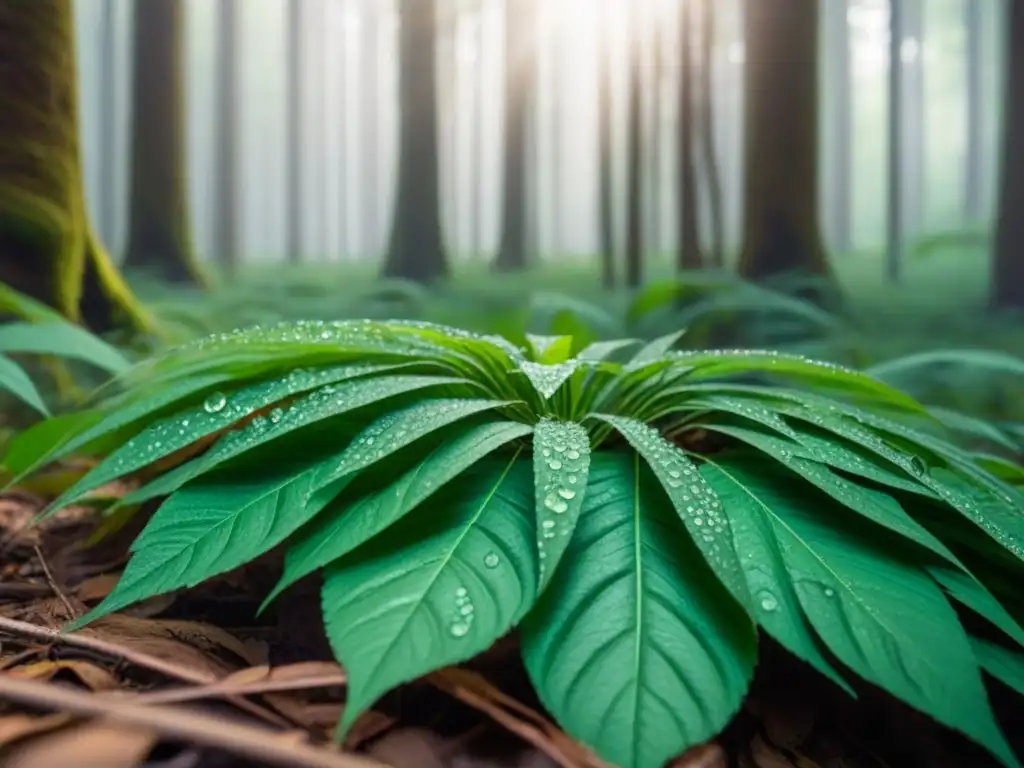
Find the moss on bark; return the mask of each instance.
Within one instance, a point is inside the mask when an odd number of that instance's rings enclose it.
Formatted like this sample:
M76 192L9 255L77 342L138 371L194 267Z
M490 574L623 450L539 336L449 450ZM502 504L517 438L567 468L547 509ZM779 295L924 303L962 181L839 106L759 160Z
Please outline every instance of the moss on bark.
M85 200L78 122L77 74L71 0L6 0L0 4L0 140L0 281L54 307L70 320L83 322L98 333L122 326L138 331L151 330L152 322L121 277L91 227Z

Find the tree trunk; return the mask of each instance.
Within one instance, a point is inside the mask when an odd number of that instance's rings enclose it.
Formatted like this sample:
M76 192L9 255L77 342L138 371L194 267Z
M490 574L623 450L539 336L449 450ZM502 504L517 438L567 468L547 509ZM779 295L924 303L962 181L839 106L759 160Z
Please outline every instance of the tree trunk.
M0 68L4 84L0 91L0 281L53 307L70 320L102 333L123 326L140 331L153 328L150 320L116 270L90 224L85 198L79 133L78 88L71 0L38 0L15 2L0 2Z
M625 263L627 288L637 288L643 280L643 172L643 138L642 105L643 74L640 38L640 10L634 5L628 11L631 17L631 34L629 40L629 72L627 118L627 194Z
M134 5L133 38L132 166L129 219L129 233L125 267L149 270L166 281L199 286L205 282L194 252L187 198L187 165L185 139L183 64L183 37L184 15L181 0L148 0Z
M848 252L853 248L852 227L852 194L854 175L852 147L853 113L853 85L851 77L851 38L848 20L849 0L831 0L822 8L825 15L825 40L827 81L829 85L826 98L830 108L828 138L827 142L829 162L827 173L828 185L826 196L831 234L835 249L841 252Z
M706 258L708 265L717 268L724 268L725 230L723 208L721 176L718 160L715 131L714 65L715 35L715 4L710 0L703 0L700 10L703 23L700 54L701 72L699 101L700 141L704 164L709 216L711 229L710 246Z
M614 190L613 114L612 93L612 74L609 23L605 21L598 50L599 64L598 98L599 196L599 215L602 285L607 289L613 289L617 283Z
M528 229L529 196L527 178L529 127L537 82L537 0L521 0L505 3L505 91L502 223L499 247L494 266L498 271L513 271L525 269Z
M238 225L237 161L236 146L239 140L236 121L239 107L238 52L240 0L221 0L217 28L217 105L216 109L215 202L217 211L214 236L217 260L229 274L237 269L239 260Z
M399 97L400 111L399 162L395 209L388 257L384 269L384 276L428 282L447 276L448 268L443 246L440 219L440 191L436 89L436 0L418 0L401 6L399 65Z
M831 277L819 230L817 161L818 61L817 39L819 4L818 0L757 0L746 5L745 26L746 49L745 124L744 242L739 265L740 274L749 279L759 280L790 271Z
M287 85L286 139L287 163L285 242L287 260L292 263L301 263L303 255L302 228L304 208L304 169L302 148L304 143L302 133L305 103L304 92L306 74L303 33L307 4L306 0L288 0L286 14L286 50L285 54Z
M695 151L696 135L695 98L693 56L693 2L683 2L679 12L680 26L679 123L680 127L678 151L679 165L678 171L679 187L678 201L679 207L679 250L677 256L677 265L680 270L695 270L704 266L705 260L702 252L699 225L699 204L696 179L697 172Z
M1007 6L1008 63L1006 81L1000 197L994 247L991 294L991 303L996 308L1024 308L1024 254L1020 248L1024 238L1024 218L1020 215L1024 207L1024 4L1013 2Z
M369 258L376 258L380 243L379 160L380 153L378 135L380 123L379 117L380 97L380 56L379 51L380 17L376 2L372 1L364 6L363 67L359 84L361 99L361 121L362 133L360 137L361 149L361 231L364 255Z
M964 217L970 223L981 221L985 214L984 147L987 123L987 112L986 85L984 73L984 35L985 5L982 0L964 0L966 43L966 113L967 127L965 163Z

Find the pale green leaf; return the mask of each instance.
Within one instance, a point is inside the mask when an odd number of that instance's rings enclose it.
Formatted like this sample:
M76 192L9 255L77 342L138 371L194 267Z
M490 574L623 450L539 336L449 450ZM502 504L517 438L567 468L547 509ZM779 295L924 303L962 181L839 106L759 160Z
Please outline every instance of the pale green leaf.
M0 355L0 390L6 390L23 402L45 416L50 414L40 394L26 372L12 360L4 355Z
M439 446L421 462L393 483L367 496L352 501L340 497L298 533L286 552L283 576L264 602L264 607L286 588L304 576L340 558L397 522L458 476L490 453L516 439L531 434L531 426L505 421L493 421L468 428L464 433Z
M634 368L663 359L675 345L685 334L685 330L680 330L669 334L664 335L649 342L637 352L629 362L627 368Z
M594 417L612 425L648 463L664 489L694 542L715 573L732 595L753 614L753 604L729 527L729 522L716 495L700 474L696 466L679 447L663 438L657 430L633 419L598 414Z
M43 324L19 323L4 324L0 333L0 353L28 353L61 357L83 361L112 374L121 374L132 365L119 351L98 337L81 327L65 322L50 322Z
M561 386L566 382L579 367L580 363L579 359L573 359L566 362L552 365L527 361L518 362L518 370L525 375L536 390L545 400L550 399Z
M531 472L528 462L515 457L509 462L486 462L457 488L444 489L445 499L434 506L431 514L406 518L326 570L322 596L324 621L331 646L349 674L348 695L342 724L346 727L388 689L441 667L468 659L483 651L510 629L532 605L537 595L537 572Z
M587 431L580 424L543 419L536 425L533 442L535 495L538 526L539 577L541 591L548 584L572 536L584 500L590 463L590 443Z
M757 655L754 627L697 554L655 477L637 454L596 453L592 456L588 492L572 539L553 580L523 624L523 658L543 704L570 734L593 747L606 759L624 768L661 768L668 759L717 734L738 710L747 689Z

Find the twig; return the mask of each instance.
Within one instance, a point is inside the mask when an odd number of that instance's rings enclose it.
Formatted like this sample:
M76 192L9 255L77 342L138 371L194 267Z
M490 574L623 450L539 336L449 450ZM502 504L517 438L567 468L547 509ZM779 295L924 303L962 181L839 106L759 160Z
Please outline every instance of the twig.
M140 704L158 704L174 703L220 696L230 696L253 695L286 691L304 690L347 685L347 676L341 673L331 676L320 676L303 679L281 680L269 680L244 684L230 685L230 681L222 681L208 685L148 693L144 693L134 696L132 700ZM119 693L110 695L122 695Z
M61 600L67 611L69 618L75 619L79 617L79 613L72 605L64 592L57 583L51 571L41 548L38 544L34 544L34 550L48 584L56 596Z
M0 675L0 697L27 706L72 713L76 715L102 717L125 724L151 729L162 735L242 756L252 760L297 768L385 768L384 764L364 757L338 753L288 739L285 735L216 718L208 714L195 714L168 707L140 707L131 701L121 701L76 691L62 686L24 679L11 675Z
M126 648L83 634L66 634L52 629L0 616L0 632L45 642L90 650L108 657L121 660L177 680L203 686L215 684L218 679L214 675L173 664L153 656ZM242 710L276 725L283 725L287 722L277 714L241 697L231 694L226 696L227 700Z
M113 658L119 658L143 668L180 680L200 685L210 684L216 682L216 677L210 674L175 665L153 656L116 645L85 634L65 634L57 630L39 626L0 616L0 632L46 642L88 649Z

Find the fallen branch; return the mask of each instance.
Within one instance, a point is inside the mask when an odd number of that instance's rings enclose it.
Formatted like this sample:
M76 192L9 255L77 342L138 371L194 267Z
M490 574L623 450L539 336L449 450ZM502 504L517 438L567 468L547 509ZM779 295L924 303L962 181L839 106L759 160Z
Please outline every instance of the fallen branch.
M150 729L164 736L211 748L218 749L256 761L298 768L387 768L384 764L367 758L330 751L289 739L285 735L216 718L207 713L201 715L161 706L139 707L135 702L118 700L81 692L62 686L23 679L9 674L0 674L0 698L27 706L91 717L101 717L124 724Z

